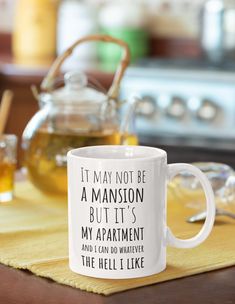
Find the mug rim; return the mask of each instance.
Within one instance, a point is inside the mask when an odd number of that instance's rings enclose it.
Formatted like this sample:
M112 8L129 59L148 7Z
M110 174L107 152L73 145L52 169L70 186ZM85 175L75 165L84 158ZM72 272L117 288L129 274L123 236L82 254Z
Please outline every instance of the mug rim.
M70 150L67 154L68 158L72 158L93 161L91 160L100 161L140 161L154 159L159 159L166 158L167 154L165 150L154 147L137 145L139 146L117 145L98 145L96 146L88 146ZM114 157L109 157L105 157L105 153L113 153L113 155L122 152L124 156ZM102 157L100 152L104 152ZM93 152L93 156L92 154L91 152ZM90 155L89 154L90 151Z

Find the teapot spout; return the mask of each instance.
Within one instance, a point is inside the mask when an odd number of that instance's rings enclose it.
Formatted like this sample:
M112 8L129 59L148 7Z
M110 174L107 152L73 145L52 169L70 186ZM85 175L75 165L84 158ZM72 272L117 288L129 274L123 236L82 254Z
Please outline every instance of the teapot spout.
M136 109L141 99L140 98L136 96L132 96L128 102L128 105L126 110L122 118L122 121L120 127L120 133L122 134L121 143L121 144L125 144L126 142L126 135L128 134L132 134L134 129L135 117Z

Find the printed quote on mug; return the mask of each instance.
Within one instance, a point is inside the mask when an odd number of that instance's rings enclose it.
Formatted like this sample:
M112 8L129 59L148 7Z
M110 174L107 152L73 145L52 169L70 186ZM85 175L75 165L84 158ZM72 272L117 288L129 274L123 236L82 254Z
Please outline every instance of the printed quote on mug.
M81 180L82 188L80 202L86 210L86 215L89 225L81 226L80 236L81 244L81 252L82 266L88 268L107 270L127 270L144 268L144 227L139 224L139 218L144 216L142 211L144 202L145 188L147 177L146 170L110 171L96 170L92 170L82 167L81 169Z

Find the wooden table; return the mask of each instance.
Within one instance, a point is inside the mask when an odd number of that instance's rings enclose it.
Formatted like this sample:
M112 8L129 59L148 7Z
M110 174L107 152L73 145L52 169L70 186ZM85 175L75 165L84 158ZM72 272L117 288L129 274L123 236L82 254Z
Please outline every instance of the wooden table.
M133 303L138 304L172 304L170 303L191 304L197 303L206 304L231 304L235 303L235 267L220 270L166 282L136 289L112 295L107 297L86 292L66 286L60 285L52 281L38 277L28 272L14 269L0 265L0 303L3 304L96 304L100 303L109 304L129 304Z

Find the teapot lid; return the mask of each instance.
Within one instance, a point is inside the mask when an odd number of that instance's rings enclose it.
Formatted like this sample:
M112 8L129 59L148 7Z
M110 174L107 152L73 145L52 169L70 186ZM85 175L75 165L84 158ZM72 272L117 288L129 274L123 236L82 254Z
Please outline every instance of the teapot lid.
M99 105L107 100L107 95L97 89L88 86L88 80L86 74L81 71L69 71L64 76L64 80L65 86L62 87L53 91L49 92L43 94L43 102L51 101L56 103L60 103L77 104L83 103L87 105L90 104L95 104Z

